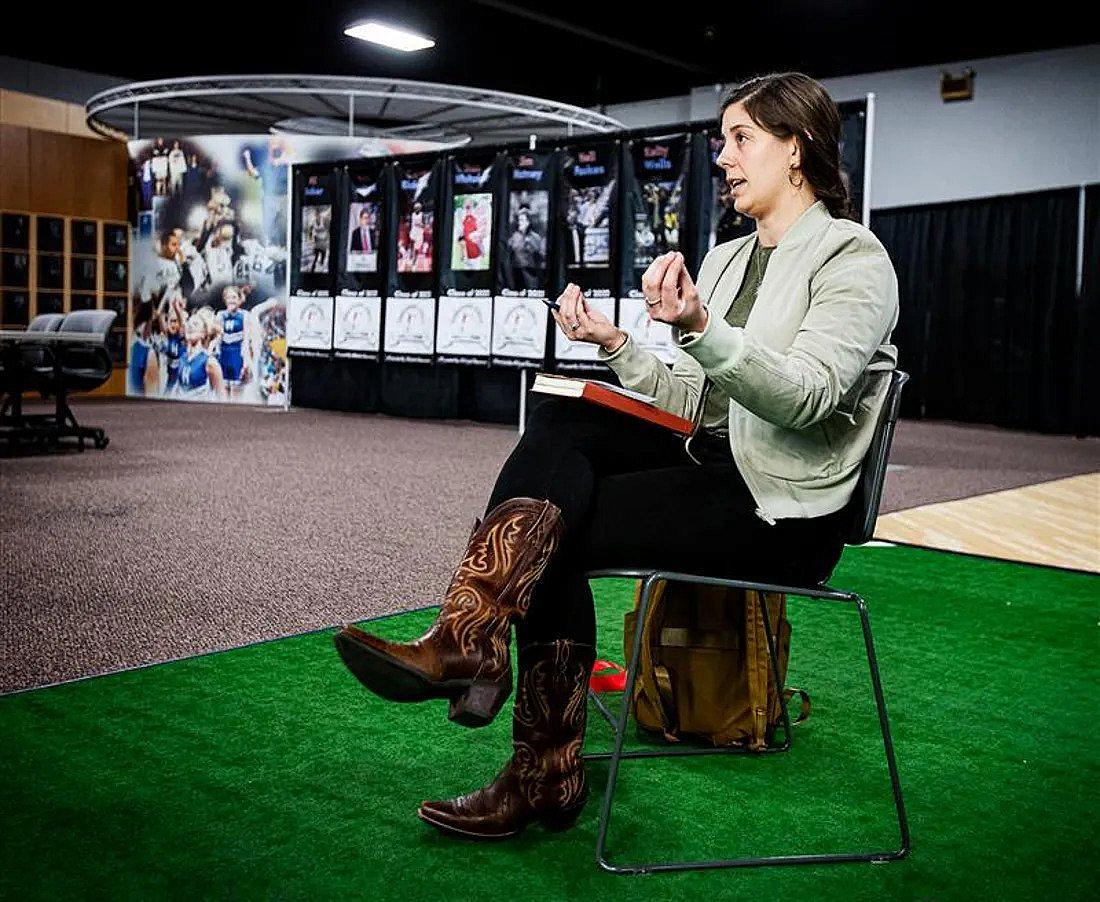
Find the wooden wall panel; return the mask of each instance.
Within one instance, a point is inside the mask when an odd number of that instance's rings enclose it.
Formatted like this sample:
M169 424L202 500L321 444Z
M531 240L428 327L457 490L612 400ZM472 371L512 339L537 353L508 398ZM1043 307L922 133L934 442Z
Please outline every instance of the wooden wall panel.
M29 130L29 203L25 208L34 212L102 219L126 220L126 190L128 159L125 144L44 131Z
M16 126L0 125L0 208L23 211L29 211L30 195L29 191L30 181L30 130Z

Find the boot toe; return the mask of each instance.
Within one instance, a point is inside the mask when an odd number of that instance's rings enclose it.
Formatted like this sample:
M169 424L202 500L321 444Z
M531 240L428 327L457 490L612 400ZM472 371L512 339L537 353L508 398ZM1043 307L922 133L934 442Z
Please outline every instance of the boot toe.
M429 676L396 657L393 645L354 627L346 627L334 636L334 643L342 661L351 673L367 688L381 697L395 701L417 701L448 694L435 686Z
M513 827L494 823L487 817L465 815L455 810L450 802L429 802L421 805L417 812L419 818L445 834L469 838L487 840L508 838L517 834L519 830Z

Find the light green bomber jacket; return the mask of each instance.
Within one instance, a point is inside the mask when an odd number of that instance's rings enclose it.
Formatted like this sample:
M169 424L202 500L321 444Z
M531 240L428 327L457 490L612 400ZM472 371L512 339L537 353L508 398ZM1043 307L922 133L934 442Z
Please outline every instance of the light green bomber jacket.
M729 395L729 435L733 459L758 505L756 513L769 523L779 518L822 516L843 508L854 490L897 359L897 350L889 341L898 316L897 277L884 247L870 230L850 220L833 218L822 201L815 202L787 229L772 254L744 329L727 324L725 317L743 280L755 235L751 235L716 246L703 261L696 283L710 318L701 333L672 332L679 348L671 370L655 355L643 349L630 336L612 355L600 348L597 356L611 367L625 386L654 396L659 407L697 421L702 412L704 384L709 380Z

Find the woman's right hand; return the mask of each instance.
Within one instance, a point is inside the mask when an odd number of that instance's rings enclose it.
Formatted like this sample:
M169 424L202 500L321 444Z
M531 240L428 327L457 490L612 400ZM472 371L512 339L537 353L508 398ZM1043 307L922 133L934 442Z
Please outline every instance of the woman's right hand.
M598 344L611 351L622 342L624 334L600 311L588 307L579 287L571 282L558 298L559 310L550 310L563 334L571 340Z

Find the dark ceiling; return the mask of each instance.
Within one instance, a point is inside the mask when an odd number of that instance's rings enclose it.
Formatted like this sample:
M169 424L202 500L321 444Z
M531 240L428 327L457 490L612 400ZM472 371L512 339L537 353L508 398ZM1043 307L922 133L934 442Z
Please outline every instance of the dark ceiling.
M1092 43L1100 32L1061 2L1028 7L1024 16L1001 5L873 0L780 0L754 3L674 1L659 5L476 0L354 2L327 0L284 6L269 0L233 0L217 3L144 0L117 4L21 4L19 15L0 29L0 54L135 80L211 74L316 74L375 75L495 88L589 106L684 94L693 86L732 81L766 71L797 69L820 78ZM435 49L404 55L344 37L343 27L367 17L407 25L437 40Z

